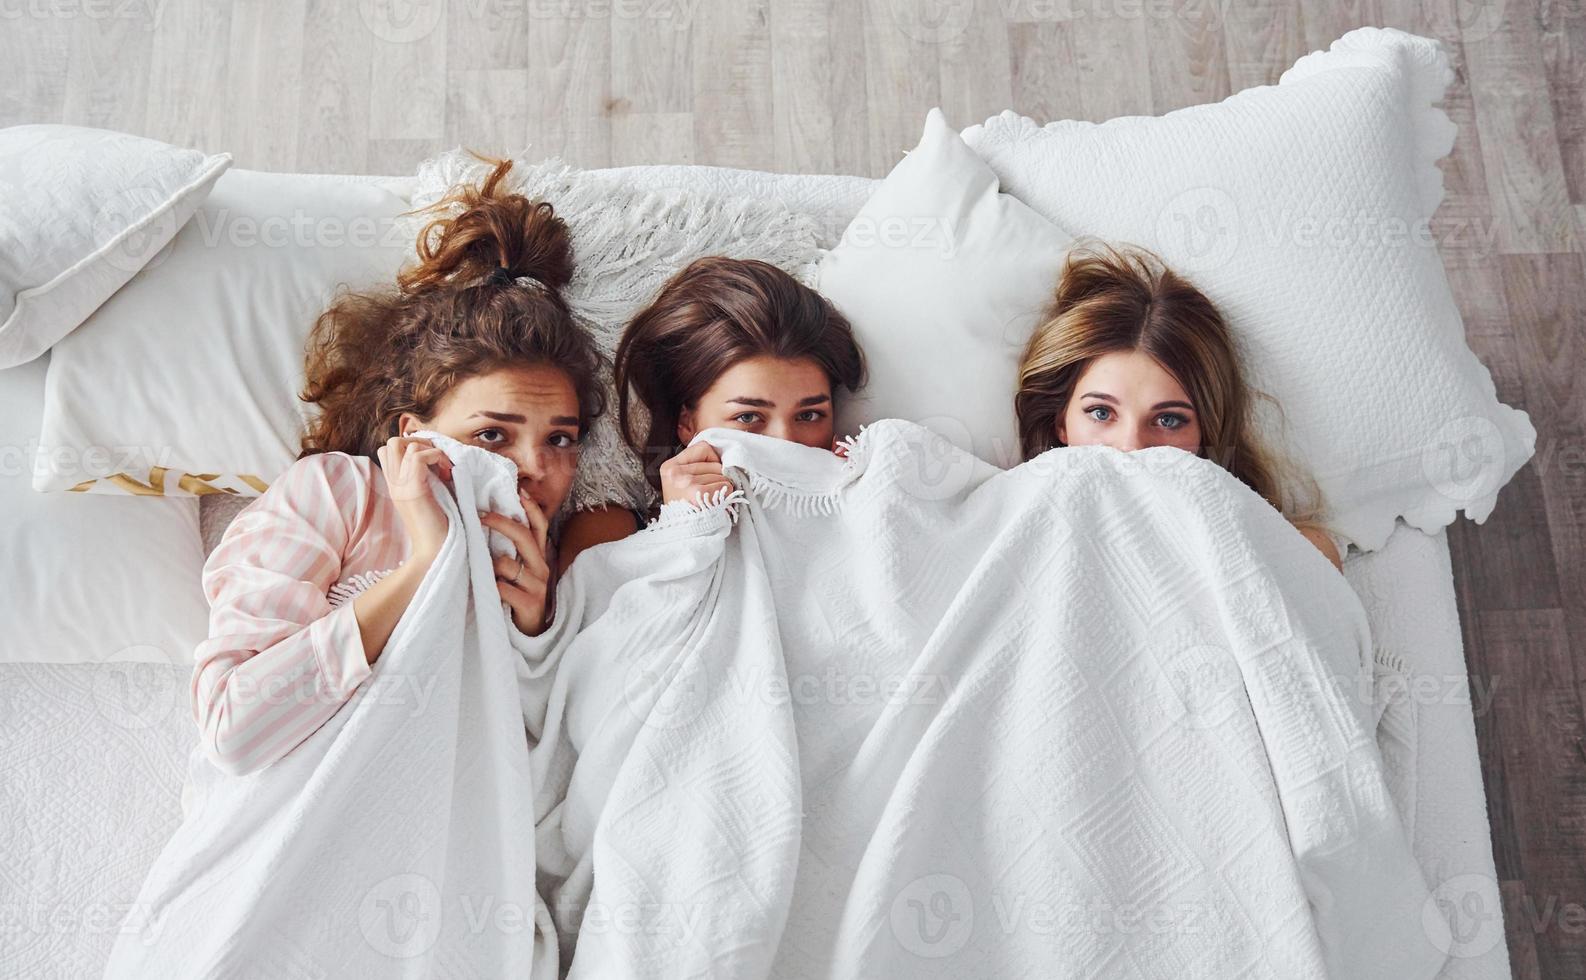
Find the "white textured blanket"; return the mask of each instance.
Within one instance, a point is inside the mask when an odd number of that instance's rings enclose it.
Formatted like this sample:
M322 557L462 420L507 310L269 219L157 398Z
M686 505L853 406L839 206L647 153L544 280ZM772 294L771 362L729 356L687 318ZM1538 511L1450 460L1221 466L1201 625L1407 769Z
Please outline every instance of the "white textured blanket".
M699 510L672 504L649 530L583 554L559 590L557 624L531 643L531 666L551 687L525 687L533 730L541 881L574 976L997 977L1433 977L1443 962L1436 914L1385 785L1373 733L1367 621L1344 579L1278 514L1218 466L1173 450L1058 449L1007 473L978 462L912 423L883 421L864 430L848 458L743 433L708 430L739 490Z
M511 629L498 593L487 547L510 547L477 521L480 508L522 517L513 464L499 456L429 433L454 461L455 502L436 478L431 483L452 521L446 542L366 682L331 720L276 764L240 779L218 772L200 747L193 752L184 821L152 867L109 959L108 978L383 977L552 977L556 969L555 933L536 891L529 751L519 692L526 662L512 646L527 639Z

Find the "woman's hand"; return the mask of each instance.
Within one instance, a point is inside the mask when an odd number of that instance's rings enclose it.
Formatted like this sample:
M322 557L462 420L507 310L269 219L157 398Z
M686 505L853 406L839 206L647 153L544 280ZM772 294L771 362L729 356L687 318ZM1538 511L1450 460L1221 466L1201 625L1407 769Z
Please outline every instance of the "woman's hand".
M520 490L519 494L528 523L519 522L500 513L480 512L481 524L505 535L517 550L517 557L497 556L493 561L500 597L510 607L514 626L525 635L537 636L546 628L546 607L550 589L550 567L546 556L549 519L528 494Z
M730 491L732 484L725 476L719 454L710 444L698 441L664 463L660 468L661 486L663 502L688 501L700 506L706 497L725 487Z
M410 555L421 560L433 559L439 552L448 532L448 519L429 487L428 474L432 466L444 482L450 483L452 464L442 449L436 448L430 440L398 436L377 449L377 455L386 484L410 541Z

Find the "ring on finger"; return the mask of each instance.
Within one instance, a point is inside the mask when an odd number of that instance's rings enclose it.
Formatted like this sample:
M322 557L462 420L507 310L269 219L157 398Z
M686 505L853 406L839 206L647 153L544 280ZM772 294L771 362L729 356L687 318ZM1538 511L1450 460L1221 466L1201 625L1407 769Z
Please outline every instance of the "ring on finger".
M515 587L519 586L519 581L524 568L524 562L521 554L517 556L518 566L515 574L510 581Z

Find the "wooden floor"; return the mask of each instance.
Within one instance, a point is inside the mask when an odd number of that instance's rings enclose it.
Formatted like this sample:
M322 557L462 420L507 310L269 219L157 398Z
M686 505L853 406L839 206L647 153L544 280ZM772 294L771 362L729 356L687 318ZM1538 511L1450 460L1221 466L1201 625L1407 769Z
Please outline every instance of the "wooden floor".
M939 103L958 126L1008 107L1041 119L1159 113L1274 80L1296 58L1360 24L1395 26L1446 41L1458 71L1446 107L1460 127L1439 220L1472 229L1444 251L1474 349L1493 370L1501 398L1529 411L1540 435L1536 460L1520 473L1485 526L1457 524L1450 533L1470 671L1498 696L1477 721L1516 976L1586 978L1586 718L1576 654L1586 643L1586 436L1581 325L1586 306L1586 0L1365 0L1295 4L1265 0L596 0L0 0L0 124L47 121L109 127L233 154L241 167L401 174L430 153L461 143L494 152L560 156L583 167L664 161L881 176L916 139L925 110Z

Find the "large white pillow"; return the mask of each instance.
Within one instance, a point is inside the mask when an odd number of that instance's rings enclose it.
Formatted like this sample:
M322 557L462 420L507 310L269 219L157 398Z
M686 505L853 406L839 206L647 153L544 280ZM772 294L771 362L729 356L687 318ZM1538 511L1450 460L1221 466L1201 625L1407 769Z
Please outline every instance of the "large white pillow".
M1019 358L1052 295L1070 236L1026 205L999 190L997 176L947 124L939 108L929 112L920 144L897 164L850 223L839 243L819 261L818 288L848 317L865 352L869 381L859 396L838 402L838 429L848 434L878 418L897 417L920 422L960 447L1004 468L1020 462L1020 445L1013 406Z
M303 382L304 341L316 317L341 287L359 288L392 282L413 243L399 217L410 205L384 178L275 174L237 169L226 173L159 263L151 263L52 351L41 437L48 465L35 474L36 489L153 495L258 494L295 459L307 408L297 398Z
M0 369L29 361L74 329L166 246L192 214L230 163L230 155L210 155L123 133L59 125L29 125L0 129L0 280Z
M1460 510L1479 522L1491 512L1498 490L1532 454L1536 434L1525 414L1499 403L1489 373L1467 347L1458 311L1428 225L1443 192L1437 162L1451 149L1455 126L1435 105L1453 75L1438 42L1390 30L1360 29L1296 63L1275 86L1250 89L1215 105L1186 108L1159 118L1121 118L1098 124L1066 120L1044 126L1007 112L963 133L1011 192L1071 233L1149 246L1200 286L1224 311L1242 346L1252 381L1279 401L1290 426L1285 438L1270 413L1263 423L1269 438L1312 470L1324 492L1331 527L1365 550L1384 545L1397 517L1429 533L1447 525Z
M197 500L154 500L38 494L30 488L30 469L34 467L48 355L0 372L0 551L6 558L6 579L0 593L0 623L6 628L0 644L0 663L142 661L190 665L194 648L206 635L208 609L201 587L202 554Z

